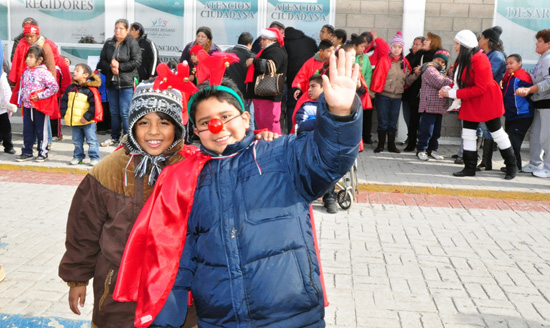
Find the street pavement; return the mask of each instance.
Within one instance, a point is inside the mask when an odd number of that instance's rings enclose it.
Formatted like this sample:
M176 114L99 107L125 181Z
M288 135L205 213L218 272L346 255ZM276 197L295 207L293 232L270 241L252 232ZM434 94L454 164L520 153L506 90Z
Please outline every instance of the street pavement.
M412 153L392 154L385 152L373 154L371 146L358 157L359 195L348 211L341 210L335 215L327 214L319 202L313 203L327 292L330 305L326 309L327 327L443 327L447 328L484 327L550 327L550 180L537 178L524 173L507 182L500 171L481 172L474 178L455 178L450 174L462 168L449 158L458 148L449 141L439 148L446 160L421 162ZM64 250L66 217L74 191L89 166L85 165L69 166L73 147L68 134L71 130L64 128L66 139L53 144L50 160L44 163L15 163L14 155L0 154L0 263L5 267L6 277L0 284L0 327L90 327L92 296L89 290L82 317L71 313L67 304L68 288L57 276L57 267ZM496 152L493 165L498 169L501 163L500 156ZM20 148L19 126L15 124L15 138ZM101 148L102 157L115 148Z

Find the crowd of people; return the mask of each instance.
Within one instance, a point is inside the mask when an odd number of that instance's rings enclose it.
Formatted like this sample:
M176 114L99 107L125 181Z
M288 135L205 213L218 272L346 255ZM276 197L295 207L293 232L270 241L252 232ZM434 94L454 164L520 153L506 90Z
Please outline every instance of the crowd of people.
M47 161L53 135L61 141L61 117L72 130L74 153L71 166L85 163L84 141L88 144L89 164L94 167L76 190L68 217L66 249L59 268L59 275L69 286L69 308L78 315L85 302L88 281L93 278L94 304L92 326L143 327L213 327L262 326L323 327L326 298L310 203L321 196L328 213L336 213L334 184L349 170L359 151L372 144L375 152L400 152L395 136L401 107L409 133L403 151L415 151L419 160L444 159L437 153L443 115L457 111L462 124L462 143L455 162L465 166L456 177L473 176L481 169L491 170L494 144L502 152L504 179L513 179L519 171L550 178L550 74L550 29L536 33L536 51L541 57L532 75L523 70L520 54L505 55L500 36L504 32L498 25L477 35L468 29L458 32L454 39L455 62L437 34L416 37L408 54L400 31L388 43L372 31L351 35L328 24L321 27L319 44L299 30L274 21L255 41L250 33L242 32L235 46L223 52L215 43L211 28L198 27L195 40L186 45L178 63L158 64L158 52L140 23L120 19L115 22L114 35L105 42L96 68L78 63L72 72L53 41L41 35L37 21L26 17L12 55L12 70L2 74L0 85L0 128L5 153L15 154L8 117L20 107L24 115L24 146L16 161ZM523 167L519 148L530 128L530 162ZM100 161L99 146L119 146ZM376 142L372 139L373 111L377 111ZM96 133L111 133L110 138L99 145ZM193 136L199 141L200 148L193 146ZM38 156L32 155L35 142ZM483 153L479 164L478 149Z

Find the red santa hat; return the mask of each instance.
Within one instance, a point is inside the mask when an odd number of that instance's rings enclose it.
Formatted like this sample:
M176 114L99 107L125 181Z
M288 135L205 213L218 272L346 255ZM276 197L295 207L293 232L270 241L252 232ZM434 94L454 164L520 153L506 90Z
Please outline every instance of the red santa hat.
M260 34L261 37L267 39L273 40L277 40L281 46L284 46L284 39L279 29L275 28L267 28L263 30L262 30Z

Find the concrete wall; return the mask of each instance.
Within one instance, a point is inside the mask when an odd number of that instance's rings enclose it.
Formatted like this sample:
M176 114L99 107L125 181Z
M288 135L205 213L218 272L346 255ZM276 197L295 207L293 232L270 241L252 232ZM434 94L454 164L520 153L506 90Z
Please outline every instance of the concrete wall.
M441 36L444 48L449 50L453 56L450 62L454 62L456 55L452 48L455 34L462 29L469 29L477 33L492 26L495 0L426 0L424 35L431 32ZM397 31L403 29L403 5L405 0L376 1L368 0L363 1L351 0L336 0L336 8L335 27L345 29L349 35L375 29L379 36L387 40L391 40ZM442 137L459 137L461 128L456 114L444 115L442 133ZM376 131L376 121L374 117L373 131Z

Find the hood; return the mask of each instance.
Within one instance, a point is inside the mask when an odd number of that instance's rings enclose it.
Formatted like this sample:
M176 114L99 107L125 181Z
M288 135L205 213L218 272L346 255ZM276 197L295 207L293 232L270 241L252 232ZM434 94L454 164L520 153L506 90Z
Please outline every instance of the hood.
M94 87L99 88L101 85L101 78L97 75L96 74L92 74L86 82L80 85L82 87ZM73 83L77 84L77 83L73 81Z
M305 34L300 30L298 30L292 27L287 27L285 30L285 40L296 40L305 37Z

